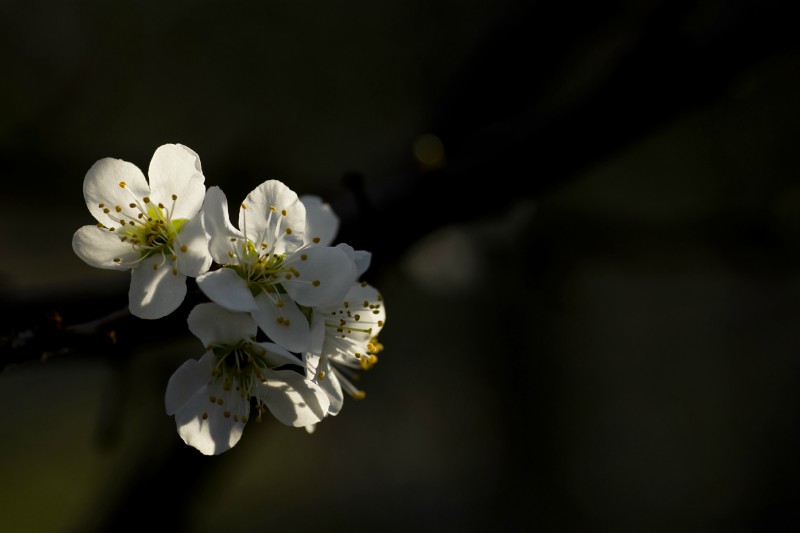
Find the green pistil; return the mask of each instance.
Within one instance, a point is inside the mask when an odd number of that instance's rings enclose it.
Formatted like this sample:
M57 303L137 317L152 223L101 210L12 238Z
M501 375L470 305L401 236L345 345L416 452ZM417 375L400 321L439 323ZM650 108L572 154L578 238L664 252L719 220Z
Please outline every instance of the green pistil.
M149 205L146 222L137 225L129 224L125 226L124 233L129 237L131 242L140 247L142 256L146 258L155 255L173 251L173 243L187 219L174 219L168 221L161 208Z
M250 341L243 340L233 345L214 345L209 347L216 358L215 370L214 374L222 378L224 387L228 388L237 386L242 397L248 396L254 384L256 379L263 379L262 370L269 367L265 356L267 352L255 345Z
M284 268L285 254L269 254L259 255L252 243L248 241L245 251L244 264L228 265L224 266L233 270L241 277L247 281L251 294L255 297L262 292L282 294L286 292L280 283L285 279L290 279L295 275L292 269Z

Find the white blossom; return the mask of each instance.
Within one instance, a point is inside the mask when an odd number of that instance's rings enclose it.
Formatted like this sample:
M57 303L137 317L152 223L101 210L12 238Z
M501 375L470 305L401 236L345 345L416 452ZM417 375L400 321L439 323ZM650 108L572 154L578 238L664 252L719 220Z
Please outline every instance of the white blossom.
M86 263L99 268L131 271L131 283L129 293L129 307L132 314L141 318L155 319L168 315L180 306L186 295L186 278L199 276L208 270L211 264L207 238L199 212L204 199L205 187L199 156L189 148L179 144L168 144L159 147L154 153L148 170L149 182L138 167L121 159L105 158L97 161L85 176L83 190L86 203L97 224L81 227L73 235L73 250Z

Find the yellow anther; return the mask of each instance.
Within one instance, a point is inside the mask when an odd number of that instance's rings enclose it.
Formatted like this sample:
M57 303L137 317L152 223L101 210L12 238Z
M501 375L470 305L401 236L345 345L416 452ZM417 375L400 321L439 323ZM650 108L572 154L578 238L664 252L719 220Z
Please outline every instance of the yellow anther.
M366 281L362 281L361 284L362 287L366 287L368 285Z
M223 412L223 416L226 418L230 418L230 411L226 410Z
M380 320L377 323L377 324L379 327L383 327L384 323L384 321Z
M104 208L103 211L106 215L107 214L110 212L110 209L106 208Z
M216 401L216 397L213 395L212 394L209 398L209 399L211 403L215 403Z
M176 268L173 268L172 270L172 274L176 276L178 275L178 272Z
M357 321L361 320L360 319L360 315L359 314L355 314L354 316L353 314L353 318Z
M235 237L231 237L230 240L232 242L236 242L237 240L237 238Z
M120 263L121 262L121 258L117 257L112 260L116 263Z
M246 210L247 209L247 205L244 203L242 203L241 206L241 208Z
M261 243L261 248L264 249L268 248L268 243L264 242Z
M104 203L100 203L99 202L98 207L102 209L103 207L104 209L105 205Z
M320 285L320 281L318 280L315 280L311 282L314 287L318 287Z
M381 352L384 348L383 344L379 342L378 337L373 337L368 344L368 348L371 352L376 353L377 353Z
M348 301L344 301L342 305L343 305L344 308L349 308L349 303Z
M280 308L284 307L284 305L285 305L283 300L279 300L276 302L276 306Z
M292 234L292 229L287 227L285 231L287 235L288 234Z
M149 197L145 196L143 199L144 203L150 203L150 201L151 201Z
M180 250L182 252L187 252L188 248L187 245L181 245Z
M320 242L320 238L319 237L315 237L311 240L314 241L312 242L316 244Z
M285 216L287 215L287 210L285 209L284 208L281 212L282 215Z
M362 369L367 370L371 368L377 361L377 357L372 355L360 358L359 362Z
M177 196L176 194L172 194L171 197L173 201L177 200Z
M207 412L203 412L202 417L205 421L208 417L208 413Z
M234 259L234 255L233 252L229 251L228 250L227 256L228 254L228 257L232 259L233 257Z
M357 400L361 400L365 398L366 394L363 390L358 390L352 394L353 399Z
M292 279L292 274L290 273L288 273L284 275L285 279L290 280Z
M274 212L278 211L277 210L275 206L274 205L270 205L269 207L269 211Z
M172 254L171 259L174 263L177 259L177 255Z
M302 261L306 261L308 258L307 254L302 254L300 257Z
M163 203L159 202L158 205L159 208L164 209L165 207Z
M224 403L222 398L217 398L216 402L218 406L219 405L223 405L223 403Z
M126 182L122 181L118 183L121 188L125 188L126 186Z
M247 416L242 416L242 423L245 423L246 424L248 420Z
M364 300L363 305L363 307L368 308L369 306L369 302L366 300Z
M234 415L233 418L234 421L237 422L238 422L238 415Z
M115 208L116 212L120 212L122 211L122 207L118 205L116 205Z
M153 263L153 269L156 270L157 270L159 266L156 262L154 265Z
M324 371L320 370L317 375L318 379L322 380L323 379L325 378L326 374Z

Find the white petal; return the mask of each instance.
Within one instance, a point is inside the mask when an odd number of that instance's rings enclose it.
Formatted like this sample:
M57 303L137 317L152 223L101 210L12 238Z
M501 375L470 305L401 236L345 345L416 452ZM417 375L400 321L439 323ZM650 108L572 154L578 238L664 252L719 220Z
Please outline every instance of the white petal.
M84 196L88 209L95 218L107 227L120 228L120 223L115 219L135 217L140 213L139 208L130 208L130 203L139 201L150 193L150 189L144 176L140 169L131 163L119 159L105 158L96 162L89 170L84 178L83 189ZM120 212L116 211L119 205ZM108 214L103 210L109 210ZM122 182L125 186L121 187Z
M178 308L183 301L187 292L186 277L179 273L174 275L172 262L164 259L162 255L157 254L140 263L132 272L129 294L129 305L131 313L135 316L145 319L156 319L164 317Z
M167 386L165 394L165 406L167 415L173 415L185 405L193 395L210 382L212 378L211 370L206 355L199 361L194 359L190 359L184 362L170 377Z
M328 358L307 352L304 356L304 360L307 368L306 374L307 378L317 384L325 391L328 396L330 403L328 414L335 415L339 412L343 404L344 394L336 374L332 368Z
M223 191L218 186L208 188L202 210L204 227L209 236L209 250L214 261L222 265L227 264L238 264L237 260L231 258L227 252L234 250L231 239L242 239L244 235L230 224L227 199Z
M354 261L356 266L357 276L358 277L362 276L368 269L371 263L372 253L364 250L358 250L354 252Z
M295 301L302 305L309 307L321 306L340 301L356 279L356 268L353 261L344 250L336 247L311 246L289 256L286 261L286 265L292 267L299 272L299 276L283 283L286 290Z
M200 339L205 347L211 344L234 344L242 340L249 339L257 335L257 327L250 314L230 311L214 303L202 303L196 305L190 312L187 319L189 330Z
M319 354L310 352L303 353L303 360L306 371L306 375L307 379L317 382L318 380L318 372L320 371L320 367L322 363L322 359Z
M235 390L225 392L221 387L206 385L190 398L183 408L176 413L175 418L179 434L186 444L194 447L206 455L216 455L228 450L237 444L242 435L246 418L249 414L249 398L241 398ZM223 399L222 405L209 401L212 396L217 399Z
M283 296L278 300L283 302L283 307L278 307L268 294L262 293L256 297L256 308L252 313L253 318L265 334L274 342L293 352L302 352L308 349L310 342L310 331L307 319L290 298Z
M118 270L129 270L134 262L141 256L129 243L121 242L119 237L116 233L94 226L83 226L74 233L72 243L74 252L83 260L90 265L99 268ZM120 259L119 263L113 260Z
M182 227L178 237L179 245L175 251L177 258L177 269L183 274L190 277L196 277L208 271L211 265L212 259L208 246L208 237L204 229L203 224L202 216L198 214L185 223ZM183 246L186 246L186 252L183 251Z
M319 379L315 382L324 390L328 397L330 404L328 410L328 415L335 416L340 412L344 402L344 393L337 375L329 365L325 370L325 375L323 379Z
M330 314L319 308L313 311L310 332L311 330L311 338L309 347L307 351L317 355L321 354L325 338L326 329L325 322L326 315Z
M366 283L356 283L349 289L342 302L347 304L348 308L353 314L359 313L361 318L359 322L363 324L367 324L373 328L372 336L376 336L381 329L386 320L386 308L381 293L373 286Z
M205 193L204 177L201 171L199 158L195 152L182 145L174 144L167 144L159 147L155 152L151 160L148 172L152 199L156 203L161 202L170 210L170 214L173 219L189 218L195 215L201 208ZM178 197L173 203L172 195Z
M257 309L256 303L245 280L230 268L221 268L214 271L208 272L197 277L197 285L209 299L231 311L250 312Z
M263 242L267 243L273 253L280 254L293 251L302 245L306 215L305 210L296 193L278 180L269 180L264 182L248 194L244 202L245 208L240 208L238 226L252 242L258 245Z
M297 427L301 427L319 422L326 415L330 403L326 393L318 386L292 370L281 370L277 371L265 370L265 383L259 385L260 396L272 414L283 424Z
M352 247L345 243L341 243L335 246L346 253L354 261L356 268L356 278L358 278L368 270L371 262L371 253L363 250L355 251Z
M304 239L305 244L318 244L324 246L332 245L339 229L339 218L334 212L330 205L322 200L319 196L309 195L303 195L300 199L306 210L306 225ZM318 242L313 242L316 237Z
M288 364L291 365L302 366L304 363L299 357L277 344L269 342L256 343L265 350L264 358L265 358L270 367L274 368Z

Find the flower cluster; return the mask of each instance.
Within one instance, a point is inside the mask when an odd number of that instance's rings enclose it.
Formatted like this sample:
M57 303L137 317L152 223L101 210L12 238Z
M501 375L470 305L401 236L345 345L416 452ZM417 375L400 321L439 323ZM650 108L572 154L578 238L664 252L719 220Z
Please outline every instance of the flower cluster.
M174 416L181 439L206 455L216 455L236 445L249 419L261 420L266 410L282 423L312 432L322 418L339 413L345 393L357 399L365 395L352 383L357 371L371 368L383 346L377 340L387 318L382 296L375 288L360 279L370 265L371 253L341 243L334 246L339 218L319 196L299 196L279 180L267 180L251 191L240 205L237 225L231 224L227 198L219 187L206 188L199 156L185 145L171 144L158 147L149 165L148 180L134 164L106 157L92 165L82 186L87 205L98 224L79 228L72 239L74 252L89 265L100 268L131 271L129 310L140 319L157 319L168 315L182 305L187 292L186 277L193 277L208 301L197 305L188 313L188 330L201 341L206 352L198 359L188 359L171 375L165 391L166 414Z

